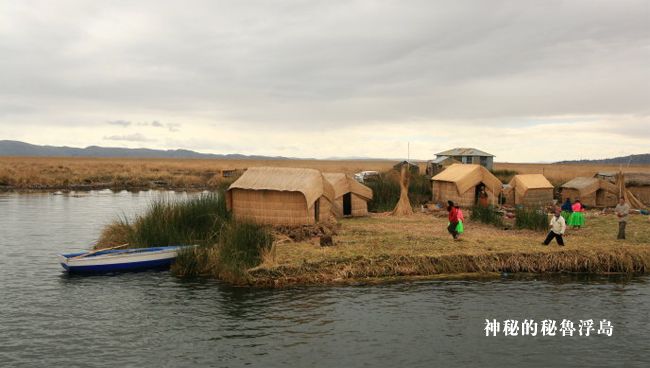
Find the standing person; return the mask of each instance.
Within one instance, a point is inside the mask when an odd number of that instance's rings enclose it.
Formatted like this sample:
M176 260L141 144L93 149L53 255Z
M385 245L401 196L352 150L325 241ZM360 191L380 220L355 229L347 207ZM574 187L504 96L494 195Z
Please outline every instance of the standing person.
M585 218L583 213L584 211L584 207L581 203L577 198L572 206L572 214L570 215L568 225L573 227L573 229L580 229L585 223Z
M453 201L448 201L448 205L447 209L449 214L448 215L449 224L447 230L448 228L448 231L452 236L454 240L456 240L458 236L457 228L458 224L458 212L455 206L454 205Z
M564 203L562 204L561 209L561 214L567 223L573 211L572 209L572 205L570 200L571 199L567 197Z
M457 235L456 239L460 239L461 234L463 234L464 230L464 223L463 225L464 220L464 216L461 208L457 205L455 205L455 210L456 208L457 214L458 224L456 228Z
M482 186L479 195L479 203L480 207L487 208L488 206L488 195L485 189L485 186Z
M549 224L551 228L546 238L542 244L545 245L549 245L551 241L555 238L559 246L564 246L564 242L562 236L566 229L566 223L565 219L561 215L561 210L556 208L554 214L554 215L551 219Z
M625 240L625 230L629 215L630 207L626 202L624 197L619 198L619 202L615 208L615 212L618 218L619 229L617 239L621 240Z

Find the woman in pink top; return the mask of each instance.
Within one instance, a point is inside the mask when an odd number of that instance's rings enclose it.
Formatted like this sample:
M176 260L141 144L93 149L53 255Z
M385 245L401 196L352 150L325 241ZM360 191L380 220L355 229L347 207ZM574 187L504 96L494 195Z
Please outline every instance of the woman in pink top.
M457 204L455 207L457 211L457 215L458 223L456 230L458 234L456 240L458 240L463 232L464 232L464 226L463 221L464 223L464 217L463 213L461 209Z
M568 225L573 227L573 229L578 229L585 225L585 220L584 213L584 208L579 199L577 199L572 206L573 211L569 218Z

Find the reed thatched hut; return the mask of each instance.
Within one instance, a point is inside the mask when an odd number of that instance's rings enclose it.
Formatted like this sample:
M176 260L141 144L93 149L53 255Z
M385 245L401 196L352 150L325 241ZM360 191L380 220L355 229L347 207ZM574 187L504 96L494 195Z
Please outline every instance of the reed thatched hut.
M488 198L489 203L496 204L496 200L501 190L502 185L501 181L481 165L467 164L453 164L445 170L432 178L433 201L437 203L445 203L448 199L459 205L466 207L471 206L477 203L481 188L485 188Z
M650 174L646 173L626 173L624 180L626 188L646 206L650 206Z
M650 205L650 173L643 173L635 172L629 173L607 172L600 172L595 175L596 178L606 180L618 186L621 184L617 182L622 176L625 188L635 197L645 206ZM639 207L640 203L636 205Z
M334 191L334 199L332 202L332 212L338 217L351 216L355 217L360 216L366 216L368 212L367 202L372 199L373 194L372 189L360 183L351 176L343 173L324 173L323 175L327 181L331 184Z
M426 171L426 175L433 177L447 168L453 164L460 164L461 162L451 157L445 156L440 156L435 159L427 161Z
M544 206L552 203L553 199L553 194L554 186L541 174L523 174L519 175L515 175L509 183L509 190L506 194L506 202L513 205L534 206Z
M234 218L252 220L258 223L278 225L301 225L312 224L324 221L330 218L331 210L331 204L334 198L334 190L329 182L325 179L320 171L314 169L274 167L254 167L249 169L229 187L226 198L228 209L232 211Z
M408 168L410 174L413 175L418 175L420 170L418 165L405 160L398 163L393 166L393 170L400 172L402 167L405 166Z
M572 201L579 199L585 206L615 206L618 200L618 188L610 182L605 180L593 177L576 177L561 186L561 195L563 199L568 198Z

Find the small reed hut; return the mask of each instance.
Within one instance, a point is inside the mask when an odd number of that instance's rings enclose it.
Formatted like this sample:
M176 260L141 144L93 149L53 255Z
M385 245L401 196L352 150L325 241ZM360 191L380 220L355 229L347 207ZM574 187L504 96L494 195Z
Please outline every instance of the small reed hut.
M338 217L342 217L353 216L351 217L367 216L368 212L368 207L367 202L372 199L373 195L372 189L360 183L349 175L342 173L324 173L323 176L331 185L334 191L334 199L332 203L332 212Z
M261 224L284 225L307 225L325 221L330 218L331 204L334 198L334 190L319 170L302 168L266 167L253 167L244 172L228 189L226 198L228 207L235 219L247 219Z
M496 204L496 200L501 190L502 185L501 181L481 165L469 164L453 164L445 170L432 178L432 183L433 201L436 203L444 203L449 200L463 207L469 207L477 204L481 188L485 188L488 198L488 202L492 204Z
M418 175L420 170L418 165L405 160L398 163L393 166L393 170L398 171L396 172L401 172L401 168L405 166L408 168L410 174L413 175Z
M511 205L534 206L544 206L553 203L553 194L554 186L541 174L523 174L521 175L515 175L508 184L510 188L508 193L506 193L506 202Z
M568 198L572 201L579 199L585 206L596 206L600 207L611 206L615 206L618 200L618 187L610 182L602 179L591 177L576 177L561 186L561 192L562 200Z
M593 177L605 180L617 186L619 197L624 197L629 205L633 208L640 209L644 209L648 207L645 203L650 203L650 174L644 173L625 173L621 172L599 172Z

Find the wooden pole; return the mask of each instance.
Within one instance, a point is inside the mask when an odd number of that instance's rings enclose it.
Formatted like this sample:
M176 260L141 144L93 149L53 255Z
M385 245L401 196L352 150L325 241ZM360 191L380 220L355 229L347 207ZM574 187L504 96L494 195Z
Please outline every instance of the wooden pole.
M70 258L71 259L77 259L86 257L103 251L110 250L118 249L130 245L127 243L108 248L100 249L86 253Z

